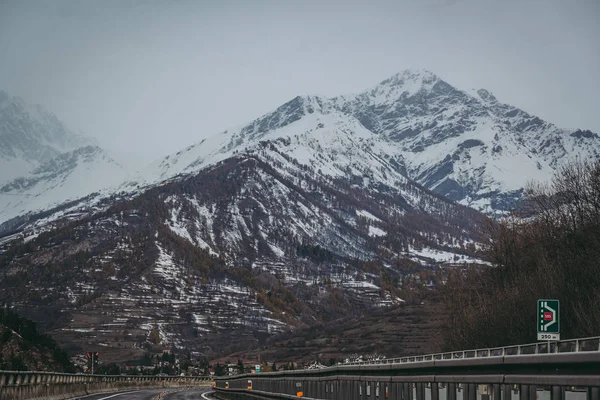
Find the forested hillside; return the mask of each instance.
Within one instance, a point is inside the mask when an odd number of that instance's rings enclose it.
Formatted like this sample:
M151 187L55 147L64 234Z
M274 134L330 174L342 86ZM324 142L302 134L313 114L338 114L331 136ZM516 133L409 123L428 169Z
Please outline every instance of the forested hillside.
M0 370L22 370L74 372L74 368L67 355L56 343L51 337L38 331L35 323L4 307L0 309Z
M420 297L417 286L442 284L447 270L468 263L486 264L479 256L479 230L486 217L474 210L449 202L389 169L386 174L397 179L393 186L373 183L362 175L336 179L311 170L277 150L275 144L265 143L259 152L230 158L193 176L150 189L132 199L111 201L107 209L92 215L59 220L52 230L32 232L5 245L0 251L0 299L36 321L72 354L77 354L101 346L105 360L118 362L139 359L149 348L160 352L176 348L183 353L200 350L208 357L245 350L263 343L265 338L275 334L351 316L358 317L375 309L415 301Z

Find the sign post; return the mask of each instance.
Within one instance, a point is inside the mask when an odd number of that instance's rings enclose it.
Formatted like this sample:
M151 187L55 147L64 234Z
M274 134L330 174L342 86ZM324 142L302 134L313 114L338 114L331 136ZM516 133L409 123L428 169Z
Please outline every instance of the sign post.
M98 362L98 358L99 354L98 352L89 352L87 353L88 363L91 368L91 373L94 374L94 370L95 364L99 363Z
M540 299L537 304L537 340L560 341L560 304L559 300L553 299L554 300Z

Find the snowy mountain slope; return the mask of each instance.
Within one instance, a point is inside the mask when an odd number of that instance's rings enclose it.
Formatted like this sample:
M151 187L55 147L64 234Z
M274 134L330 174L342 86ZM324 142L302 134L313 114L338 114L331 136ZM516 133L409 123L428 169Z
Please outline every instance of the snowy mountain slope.
M9 181L0 186L0 221L6 221L17 216L29 213L35 210L44 210L71 201L78 199L100 190L106 191L110 187L121 183L125 175L123 167L107 155L103 150L96 146L85 146L72 151L63 153L33 169L29 174Z
M205 139L180 151L152 164L138 175L132 183L146 185L158 183L178 175L184 175L194 173L207 166L259 145L260 141L294 136L312 129L318 129L317 125L321 122L319 118L325 118L332 110L319 107L315 115L314 105L318 105L321 99L297 97L276 110L261 117L249 124L230 129ZM339 113L336 118L331 116L330 121L343 124L347 117Z
M517 206L524 187L531 181L548 181L556 169L575 158L600 159L600 136L588 131L560 129L515 107L501 103L485 89L467 92L455 88L428 71L407 70L388 79L371 89L357 95L328 99L312 96L298 97L247 125L226 131L202 141L156 163L136 180L136 184L149 185L180 175L194 173L213 163L258 146L261 141L285 140L294 142L295 146L288 148L304 165L321 168L333 177L345 172L355 164L384 184L389 181L378 172L384 159L407 177L451 199L490 213L497 211L504 212Z
M113 186L122 183L126 176L125 169L90 139L72 133L54 116L45 111L39 106L32 106L19 99L0 91L0 224L12 218L35 211L42 211L60 204L80 198L94 192L108 189Z
M422 70L407 70L383 81L374 88L354 96L343 96L333 99L337 107L359 119L366 127L388 139L391 146L395 146L403 158L409 177L429 188L452 199L488 212L509 210L517 205L523 187L531 180L545 181L550 179L555 169L576 158L600 159L600 136L588 131L560 129L553 125L512 106L501 103L485 89L469 92L458 90L430 72Z
M480 259L482 214L447 198L488 211L504 211L516 204L528 179L547 179L555 169L576 153L598 158L598 136L590 131L565 131L496 100L487 91L465 92L454 88L427 71L406 71L361 94L328 99L312 96L298 97L250 123L218 134L158 161L118 188L38 214L21 231L0 242L0 297L33 314L43 303L53 312L39 318L43 319L58 313L66 318L56 323L56 335L66 343L103 343L117 353L125 329L140 336L126 341L137 348L147 346L151 330L159 330L162 341L189 349L212 345L209 351L218 354L237 342L243 349L268 334L402 302L402 294L416 282L434 284L443 281L445 267L468 263L486 264ZM71 165L67 156L30 179L15 180L1 187L14 192L30 190L48 182L61 182ZM76 157L75 170L85 163L86 151ZM103 328L96 328L99 317Z
M285 149L306 168L316 168L331 176L338 176L361 169L364 177L389 185L388 172L393 170L450 199L491 214L502 213L517 207L524 188L530 181L547 181L557 168L574 158L595 159L600 158L600 136L590 131L560 129L517 108L499 102L494 96L484 89L464 91L455 88L430 72L422 70L407 70L383 81L373 88L358 94L330 99L315 96L297 97L273 111L245 125L222 132L157 161L116 189L109 186L125 178L124 174L114 173L114 166L107 168L111 180L99 179L95 189L105 188L104 194L123 192L133 195L160 183L190 175L229 157L260 148L261 142L278 140L293 143ZM57 149L39 144L34 155L0 157L0 165L12 165L1 170L28 171L38 166L41 160L56 155ZM57 189L46 203L43 184L39 190L24 194L29 199L36 198L35 207L29 208L25 199L9 201L4 194L4 204L12 204L11 212L2 216L4 220L21 213L49 206L62 196ZM15 121L34 120L26 113L33 108L2 94L3 111L11 110L10 126L15 126ZM66 146L61 129L48 117L57 146ZM27 138L39 138L40 124L30 124L23 131L32 132ZM38 175L33 177L24 176L4 187L18 187L24 179L30 182L39 179ZM23 147L18 147L13 134L11 141L12 154L19 154ZM66 193L65 198L74 198L90 190ZM30 115L46 114L34 108Z
M225 131L153 164L124 188L151 186L174 177L191 175L215 163L233 156L274 149L279 149L278 162L283 162L284 158L296 160L299 165L296 169L309 169L329 178L340 178L355 175L365 182L371 181L386 184L394 181L405 183L407 179L403 174L397 159L397 155L386 152L387 144L383 138L366 129L358 120L334 108L330 102L317 97L297 97L274 111L246 126Z
M267 145L254 155L226 160L222 165L234 168L225 175L212 176L207 170L203 179L193 178L173 185L178 187L177 193L166 197L165 204L170 210L167 224L175 234L232 263L251 266L253 262L264 262L270 259L280 259L293 256L297 250L294 243L309 242L343 258L371 259L375 257L373 246L375 239L392 241L387 231L399 224L407 225L410 218L426 214L437 221L435 230L446 232L440 236L465 241L475 233L478 214L466 208L456 207L444 200L426 192L408 181L404 182L400 191L390 186L365 184L362 175L349 175L339 180L304 169L300 163L289 157L285 149ZM233 192L221 193L203 193L202 189L213 182L228 180ZM402 236L407 235L422 243L425 239L415 232L404 232ZM452 240L441 240L428 243L434 247L447 246ZM403 246L395 242L396 247L387 251L397 252L408 249L408 241ZM464 235L458 227L466 228L469 233Z
M34 168L39 166L64 152L72 151L79 147L94 144L91 140L71 132L53 115L45 111L39 106L33 106L16 97L12 97L5 92L0 90L0 161L4 167L0 169L0 183L24 175Z
M248 348L262 336L401 302L401 286L389 282L410 279L421 269L474 261L478 257L470 243L478 242L479 213L454 204L417 186L380 160L381 174L388 174L400 189L364 176L360 168L335 176L307 167L290 156L296 143L280 139L262 142L260 148L228 158L187 177L154 187L129 200L116 200L107 208L74 220L57 221L53 231L35 233L7 247L0 261L0 299L14 303L28 315L37 312L40 303L52 311L45 314L71 316L53 327L60 342L81 346L99 342L116 351L124 341L121 331L136 332L135 346L144 346L151 330L159 330L162 342L186 349L205 348L211 354ZM457 259L439 263L435 260L445 254L455 254ZM57 319L38 316L47 325Z

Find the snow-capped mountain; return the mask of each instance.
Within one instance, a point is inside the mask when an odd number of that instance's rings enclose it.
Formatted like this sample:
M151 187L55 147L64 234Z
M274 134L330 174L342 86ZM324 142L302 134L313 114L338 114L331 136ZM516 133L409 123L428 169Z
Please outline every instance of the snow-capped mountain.
M405 181L405 177L399 175L394 163L385 153L386 141L361 125L359 121L333 108L329 104L316 97L297 97L271 113L242 128L230 130L204 140L156 163L146 170L137 183L148 185L155 183L158 176L160 180L167 180L178 175L189 175L217 162L236 155L255 151L266 147L270 149L274 148L303 165L330 177L347 177L352 174L367 177L375 174L380 182L388 182L382 174L396 172L388 178Z
M0 224L14 217L36 211L46 210L51 207L86 196L95 191L106 190L112 186L122 183L126 176L126 171L91 139L72 133L53 115L45 111L39 106L33 106L0 90Z
M488 91L461 92L428 71L405 71L360 94L329 99L315 96L298 97L248 124L214 135L156 162L117 188L39 214L0 241L0 301L7 301L54 329L61 342L77 347L93 343L119 355L122 345L142 350L158 335L163 345L202 350L214 355L247 348L272 333L402 302L402 295L416 282L433 286L443 281L445 267L468 263L482 263L481 213L462 204L491 212L507 210L517 204L527 180L549 180L554 170L573 157L600 158L600 139L594 132L563 130L513 107L499 103ZM39 161L26 178L6 182L0 190L23 191L67 180L87 163L95 166L102 153L96 147L78 147Z
M95 149L96 159L92 162L88 152L86 169L80 173L90 178L80 184L76 174L45 169L45 164L57 156L89 144L81 137L70 133L56 118L5 93L0 93L0 163L3 167L0 183L0 222L23 213L46 208L103 189L104 196L123 191L132 194L180 176L190 175L229 157L259 148L262 142L276 142L279 149L308 167L320 169L323 174L333 177L342 176L351 171L385 184L391 183L381 169L392 170L450 199L490 214L502 213L517 207L525 186L532 181L548 181L556 169L575 158L600 159L600 135L589 131L561 129L515 107L501 103L485 89L461 91L427 70L408 70L393 76L364 92L330 99L314 96L298 97L246 125L224 131L157 161L116 189L125 176L120 165L99 149Z
M379 183L390 183L381 171L383 164L430 189L451 199L489 213L507 211L517 206L524 187L531 181L548 181L558 167L576 158L600 159L600 136L589 131L560 129L515 107L501 103L487 90L463 91L455 88L427 70L408 70L383 81L375 87L360 94L329 99L311 96L298 97L247 125L222 132L155 163L129 185L150 185L184 174L192 174L217 161L259 146L260 142L280 140L280 145L285 153L312 168L320 168L325 175L340 176L350 171L373 176Z
M225 132L152 165L144 182L129 182L124 193L107 198L95 197L45 216L6 245L5 258L0 258L0 300L8 301L33 318L56 329L54 337L71 347L94 343L116 353L123 343L143 349L151 332L158 332L162 344L184 349L202 349L211 356L254 346L259 338L297 327L401 303L403 290L416 281L428 283L443 279L440 267L483 262L479 253L481 215L475 210L455 204L409 180L396 157L386 153L387 140L367 129L357 120L317 97L297 98L244 128ZM131 332L134 337L122 336L123 331ZM42 302L45 311L38 315Z
M501 103L487 90L465 91L457 89L430 72L408 70L382 82L374 88L355 96L341 97L333 100L341 109L357 118L371 130L386 137L403 158L408 176L427 187L449 198L485 211L506 211L516 206L523 188L530 180L545 181L550 179L555 169L578 157L582 159L600 159L600 136L589 131L560 129L552 124L515 107Z
M62 153L74 150L80 147L93 144L89 139L71 132L53 115L44 110L41 106L28 104L19 98L11 96L7 93L0 90L0 160L3 164L1 169L0 182L5 182L28 173L34 168L50 161L55 157Z
M72 220L67 216L54 222L53 229L27 233L26 237L6 245L0 261L0 299L16 306L21 312L54 329L56 338L70 347L101 346L105 354L112 352L118 357L120 347L137 348L141 357L152 331L157 332L163 345L187 350L200 349L211 356L255 346L260 338L298 327L401 303L403 286L415 281L430 283L443 279L444 267L480 262L478 251L480 213L456 204L423 189L381 162L381 174L388 174L395 186L372 183L369 176L346 174L332 177L304 165L283 152L292 143L264 142L261 148L227 158L192 175L150 188L129 200L114 199L98 205L98 211Z

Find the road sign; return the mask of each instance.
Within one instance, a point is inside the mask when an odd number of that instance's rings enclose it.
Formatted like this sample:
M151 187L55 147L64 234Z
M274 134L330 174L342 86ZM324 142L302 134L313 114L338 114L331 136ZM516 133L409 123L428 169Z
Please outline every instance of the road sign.
M87 353L88 363L88 368L90 368L92 372L92 375L94 372L94 367L98 365L98 362L99 352L89 352Z
M560 305L559 300L538 299L537 314L537 332L538 340L551 340L556 341L560 340Z

